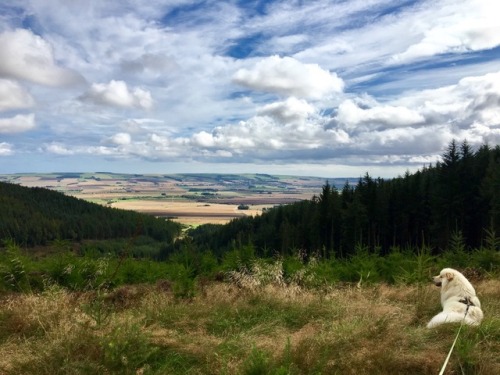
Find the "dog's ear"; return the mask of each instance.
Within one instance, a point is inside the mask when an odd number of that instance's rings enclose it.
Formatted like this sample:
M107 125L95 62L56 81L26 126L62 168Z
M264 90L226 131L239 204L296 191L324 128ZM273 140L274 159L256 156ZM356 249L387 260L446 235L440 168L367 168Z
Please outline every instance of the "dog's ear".
M445 275L446 279L449 281L453 280L454 276L454 274L450 272L447 272Z

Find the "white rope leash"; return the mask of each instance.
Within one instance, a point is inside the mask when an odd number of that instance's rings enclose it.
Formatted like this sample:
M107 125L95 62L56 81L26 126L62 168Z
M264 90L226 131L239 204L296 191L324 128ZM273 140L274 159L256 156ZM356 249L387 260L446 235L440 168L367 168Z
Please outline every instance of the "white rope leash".
M457 341L462 328L464 324L464 322L470 306L471 306L471 302L467 297L466 300L467 307L464 315L464 319L462 321L454 341L450 349L446 359L439 373L439 375L443 375L450 358L455 345Z
M462 322L456 336L454 341L450 349L446 359L439 373L439 375L443 375L446 367L450 358L455 345L458 339L461 329L463 325L463 322Z

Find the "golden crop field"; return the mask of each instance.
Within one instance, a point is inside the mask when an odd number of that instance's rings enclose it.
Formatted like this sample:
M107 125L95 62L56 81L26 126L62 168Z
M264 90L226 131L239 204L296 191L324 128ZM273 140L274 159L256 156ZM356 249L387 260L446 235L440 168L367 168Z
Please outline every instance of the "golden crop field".
M190 174L168 175L135 175L104 173L56 173L52 174L21 174L0 176L0 181L12 182L29 187L43 187L58 191L89 201L116 208L136 211L163 217L167 217L186 225L194 226L207 223L224 224L234 218L260 214L263 210L277 205L291 203L299 200L310 199L315 195L319 195L326 180L322 178L310 177L276 176L254 174L242 175ZM343 184L343 180L338 178L337 184ZM240 205L246 206L243 210Z

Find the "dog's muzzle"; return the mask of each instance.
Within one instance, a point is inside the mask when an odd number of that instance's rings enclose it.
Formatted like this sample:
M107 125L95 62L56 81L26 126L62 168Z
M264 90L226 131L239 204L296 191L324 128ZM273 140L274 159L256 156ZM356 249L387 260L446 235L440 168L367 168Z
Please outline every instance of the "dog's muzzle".
M436 286L441 287L442 285L442 281L440 277L438 276L432 278L432 281Z

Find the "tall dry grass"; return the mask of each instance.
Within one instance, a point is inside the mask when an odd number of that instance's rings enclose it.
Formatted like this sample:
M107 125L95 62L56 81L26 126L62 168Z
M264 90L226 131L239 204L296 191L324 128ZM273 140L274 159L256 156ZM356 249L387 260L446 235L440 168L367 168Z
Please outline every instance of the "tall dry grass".
M190 299L178 299L166 284L125 286L112 291L76 293L53 287L40 294L9 294L0 298L0 374L266 374L438 374L459 326L451 324L429 330L425 328L427 322L439 309L439 290L431 285L420 286L348 284L319 289L306 289L296 284L287 284L269 275L272 269L256 268L245 274L244 283L214 282L203 285L203 290ZM474 284L484 306L485 319L479 328L464 327L447 370L446 374L500 374L500 279L485 279ZM99 310L107 317L98 321Z

